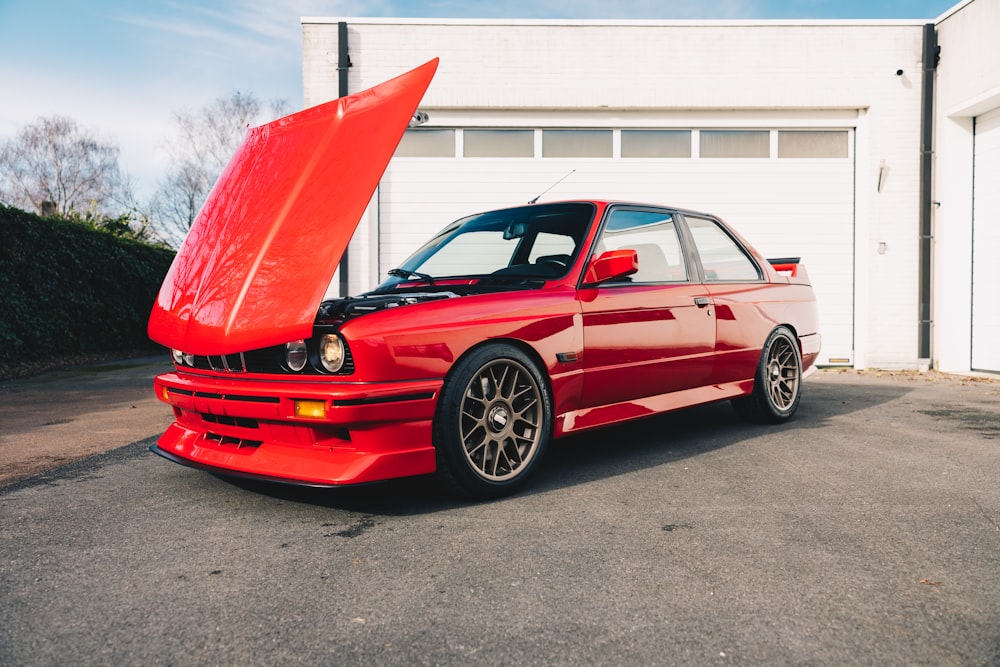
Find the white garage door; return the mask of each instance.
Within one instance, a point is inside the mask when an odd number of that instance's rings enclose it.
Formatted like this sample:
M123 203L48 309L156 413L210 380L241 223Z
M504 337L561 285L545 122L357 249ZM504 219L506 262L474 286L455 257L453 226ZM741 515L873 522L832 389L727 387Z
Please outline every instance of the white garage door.
M1000 167L1000 108L975 118L974 184L972 357L972 370L1000 372L1000 271Z
M534 130L534 158L453 157L463 155L463 131L447 131L445 142L455 140L455 151L448 157L395 157L381 184L379 275L402 262L418 245L449 222L464 215L492 208L525 204L564 177L540 201L580 198L604 198L648 202L710 212L728 221L766 257L801 257L811 275L819 303L823 347L820 364L853 364L854 254L854 130L839 128L828 130L687 131L688 154L677 157L622 157L637 152L641 154L663 137L649 136L651 142L638 141L632 131L615 130L604 149L598 136L598 150L613 150L611 157L547 157L543 130ZM667 137L669 144L679 137Z

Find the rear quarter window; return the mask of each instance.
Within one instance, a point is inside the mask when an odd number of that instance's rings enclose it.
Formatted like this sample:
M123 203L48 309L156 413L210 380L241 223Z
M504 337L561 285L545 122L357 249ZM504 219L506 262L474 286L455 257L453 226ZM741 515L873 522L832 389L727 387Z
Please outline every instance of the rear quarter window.
M686 220L703 266L706 282L740 282L761 280L762 276L759 269L736 241L713 220L687 216Z

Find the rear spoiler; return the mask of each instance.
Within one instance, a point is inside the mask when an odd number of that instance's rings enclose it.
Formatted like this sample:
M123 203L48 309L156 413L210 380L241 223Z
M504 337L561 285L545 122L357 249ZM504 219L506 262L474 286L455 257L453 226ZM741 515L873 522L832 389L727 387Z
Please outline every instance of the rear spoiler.
M768 261L777 273L788 278L790 283L810 284L809 277L805 267L801 262L801 257L785 257L783 258L769 258Z

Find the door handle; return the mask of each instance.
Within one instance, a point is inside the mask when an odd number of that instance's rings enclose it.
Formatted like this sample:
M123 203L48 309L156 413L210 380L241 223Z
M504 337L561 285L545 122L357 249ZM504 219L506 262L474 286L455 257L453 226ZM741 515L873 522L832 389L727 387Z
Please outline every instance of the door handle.
M699 308L703 308L707 307L711 305L711 300L707 297L695 297L694 302Z

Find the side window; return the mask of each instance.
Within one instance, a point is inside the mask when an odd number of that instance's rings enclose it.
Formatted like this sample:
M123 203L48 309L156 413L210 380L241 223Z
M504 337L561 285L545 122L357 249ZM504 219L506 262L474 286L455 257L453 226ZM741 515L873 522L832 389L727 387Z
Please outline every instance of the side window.
M688 280L688 274L673 217L668 213L662 212L615 209L611 214L597 246L600 251L627 249L635 249L638 260L638 272L626 279L633 283L681 282Z
M748 257L740 246L714 221L708 219L686 216L686 220L700 257L704 271L706 282L735 282L760 280L762 277L755 263Z

